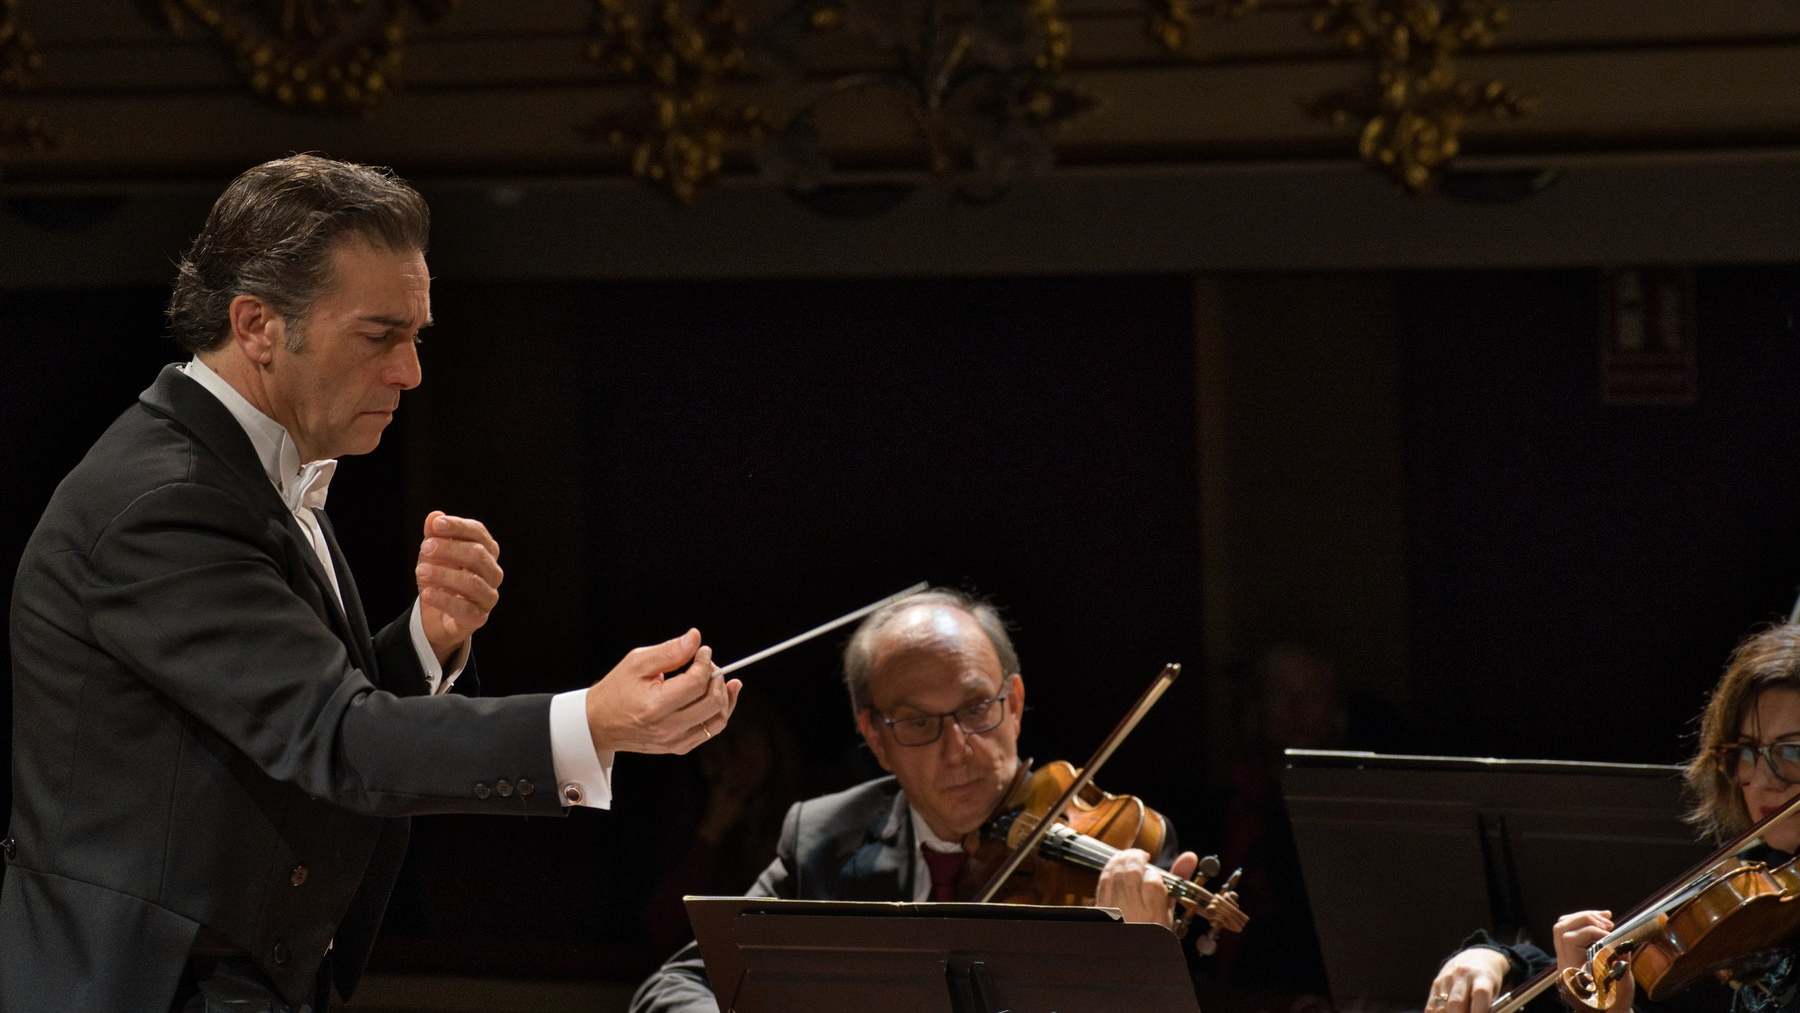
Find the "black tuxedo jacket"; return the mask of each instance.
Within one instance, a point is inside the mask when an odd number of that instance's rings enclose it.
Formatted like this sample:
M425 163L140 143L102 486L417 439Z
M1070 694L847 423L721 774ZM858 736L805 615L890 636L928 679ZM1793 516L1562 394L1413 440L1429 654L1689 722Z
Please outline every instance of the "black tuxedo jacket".
M363 967L404 852L410 815L429 812L559 813L549 744L547 694L487 700L429 695L403 617L371 636L352 577L328 532L344 606L340 609L315 553L263 470L247 435L215 396L170 366L106 432L56 491L23 554L11 605L14 722L13 809L3 851L8 865L0 909L0 1013L53 1008L166 1011L194 943L240 950L259 963L289 1002L309 1001L328 945L338 990L347 997ZM502 779L518 787L504 794L488 789Z

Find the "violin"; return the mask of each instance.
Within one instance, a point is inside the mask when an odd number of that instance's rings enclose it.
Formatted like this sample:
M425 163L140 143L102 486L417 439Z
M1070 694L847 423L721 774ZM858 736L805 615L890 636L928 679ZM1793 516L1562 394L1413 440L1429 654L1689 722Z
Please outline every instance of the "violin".
M1061 760L1031 771L1023 762L1010 790L972 843L972 856L961 877L961 893L979 901L1057 905L1091 905L1096 897L1099 872L1118 851L1135 847L1154 855L1161 851L1168 836L1167 819L1133 795L1111 795L1091 783L1094 774L1179 674L1181 666L1169 663L1083 768ZM1201 880L1184 880L1164 870L1162 880L1176 906L1174 928L1182 935L1196 913L1214 928L1195 944L1205 953L1218 930L1241 931L1248 921L1233 891L1237 873L1217 892L1207 889ZM1220 870L1216 857L1202 865L1202 877L1210 878Z
M1799 796L1691 869L1588 948L1584 964L1559 971L1553 967L1510 994L1496 998L1490 1013L1512 1013L1552 984L1561 984L1572 1001L1592 1011L1611 1010L1618 1000L1619 984L1628 974L1652 1001L1663 1001L1708 974L1727 969L1733 962L1787 940L1800 928L1800 858L1774 866L1742 857L1745 851L1761 843L1765 831L1800 812Z
M1688 897L1652 917L1635 919L1629 931L1610 933L1614 937L1591 949L1585 965L1563 971L1560 979L1577 1001L1589 1009L1604 1010L1612 1007L1618 983L1627 972L1653 1001L1665 1000L1713 969L1779 942L1800 928L1800 869L1793 859L1778 866L1733 857L1696 880Z
M1110 794L1089 783L1077 793L1037 846L1038 861L1022 862L991 899L1003 903L1054 905L1093 905L1100 871L1121 850L1136 848L1155 856L1168 840L1168 820L1135 796ZM1005 856L1019 848L1055 802L1079 777L1071 763L1059 760L1029 771L1024 764L995 815L978 832L981 841L964 872L964 884L985 882ZM1239 907L1229 885L1217 893L1206 888L1201 880L1184 880L1163 869L1161 880L1176 904L1174 924L1178 935L1183 935L1195 914L1215 927L1229 931L1242 931L1249 918ZM1209 856L1200 866L1205 878L1220 871L1217 859Z

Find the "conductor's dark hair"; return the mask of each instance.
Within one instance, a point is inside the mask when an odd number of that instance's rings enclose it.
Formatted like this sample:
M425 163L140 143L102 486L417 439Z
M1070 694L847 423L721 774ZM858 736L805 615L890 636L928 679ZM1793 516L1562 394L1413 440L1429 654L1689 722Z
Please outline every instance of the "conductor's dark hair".
M218 348L229 336L228 306L239 294L262 297L289 324L290 350L297 350L304 337L298 325L318 297L333 281L332 253L341 240L354 237L386 250L426 252L429 235L429 209L421 195L389 169L355 164L310 154L300 154L260 164L237 176L214 203L204 225L181 260L166 314L172 338L190 354Z

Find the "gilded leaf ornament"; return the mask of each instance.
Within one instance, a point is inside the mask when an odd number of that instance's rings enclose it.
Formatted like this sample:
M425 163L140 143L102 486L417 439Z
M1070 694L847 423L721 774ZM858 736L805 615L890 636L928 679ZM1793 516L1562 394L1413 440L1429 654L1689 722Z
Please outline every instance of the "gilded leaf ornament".
M763 112L754 104L730 102L720 95L721 83L745 70L747 25L744 15L731 0L705 0L694 7L679 0L595 0L595 37L588 47L588 58L608 73L639 83L646 89L642 101L628 109L602 115L582 129L588 137L629 149L633 174L661 188L682 204L691 204L703 187L721 172L728 147L760 140L764 127Z
M42 58L32 37L21 25L16 0L0 0L0 100L26 93L33 84L42 65ZM40 117L15 115L0 106L0 152L8 150L41 150L50 146L55 137Z
M1458 75L1454 57L1465 49L1486 47L1509 18L1504 0L1327 0L1311 19L1311 29L1373 59L1371 77L1364 85L1327 94L1311 103L1311 112L1336 124L1361 122L1360 155L1413 193L1431 189L1460 148L1462 128L1470 118L1507 119L1527 114L1534 102L1500 81L1475 81Z
M408 23L415 14L427 25L442 20L458 0L162 0L163 17L177 34L193 28L212 34L232 55L247 84L259 96L286 108L331 112L361 112L377 106L391 94L403 64Z
M1201 16L1233 20L1239 19L1257 10L1262 0L1149 0L1150 13L1149 30L1151 37L1170 52L1178 52L1184 49L1193 36L1197 18Z
M881 93L898 98L914 128L924 167L967 199L992 200L1022 178L1047 168L1054 161L1054 143L1061 126L1091 110L1095 102L1070 82L1065 69L1072 42L1071 28L1056 0L800 0L769 32L773 52L799 52L799 41L782 33L851 34L888 56L889 69L843 75L820 82L801 74L797 97L761 152L765 173L799 194L821 188L831 167L822 112L837 100L861 93Z

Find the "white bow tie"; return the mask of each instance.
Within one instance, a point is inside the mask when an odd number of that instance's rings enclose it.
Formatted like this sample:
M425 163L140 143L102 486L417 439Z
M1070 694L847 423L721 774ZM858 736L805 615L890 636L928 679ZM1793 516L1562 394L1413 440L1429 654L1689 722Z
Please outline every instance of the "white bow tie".
M282 491L284 500L290 511L296 512L302 507L320 509L324 507L330 483L338 463L334 458L307 463Z

